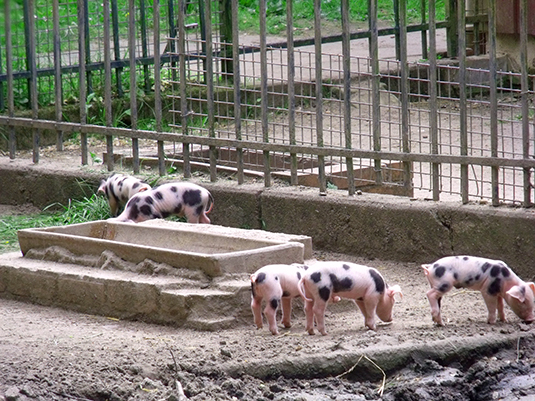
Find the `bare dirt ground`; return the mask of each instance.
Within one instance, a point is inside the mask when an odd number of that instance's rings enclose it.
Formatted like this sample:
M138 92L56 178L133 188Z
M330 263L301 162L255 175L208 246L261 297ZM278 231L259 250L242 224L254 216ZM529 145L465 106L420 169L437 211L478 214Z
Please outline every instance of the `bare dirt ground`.
M315 251L315 258L326 260L347 260L379 268L389 284L401 284L404 296L394 308L394 323L379 325L377 332L365 330L362 316L348 300L329 307L326 320L328 336L309 336L304 330L304 319L301 302L295 302L292 329L281 329L281 336L272 336L266 328L256 331L251 317L251 325L218 332L202 332L83 314L4 299L0 299L0 400L13 401L40 400L280 400L484 400L535 400L535 326L524 324L507 308L508 323L486 324L486 310L479 292L453 291L443 299L443 315L447 322L447 327L433 327L425 294L428 285L418 265L376 260L364 260L354 256ZM33 208L25 206L16 208L1 206L0 214L33 212Z

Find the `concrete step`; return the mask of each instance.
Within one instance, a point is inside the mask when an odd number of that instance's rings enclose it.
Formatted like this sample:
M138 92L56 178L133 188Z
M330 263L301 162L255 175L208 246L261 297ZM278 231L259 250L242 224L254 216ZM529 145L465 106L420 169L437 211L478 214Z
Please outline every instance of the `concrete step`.
M59 263L22 257L19 252L0 255L0 297L27 301L43 305L59 307L91 314L97 314L124 319L133 319L156 323L177 325L202 330L217 330L244 324L251 321L249 282L237 279L213 281L187 279L171 276L146 275L128 271L108 270L65 263Z

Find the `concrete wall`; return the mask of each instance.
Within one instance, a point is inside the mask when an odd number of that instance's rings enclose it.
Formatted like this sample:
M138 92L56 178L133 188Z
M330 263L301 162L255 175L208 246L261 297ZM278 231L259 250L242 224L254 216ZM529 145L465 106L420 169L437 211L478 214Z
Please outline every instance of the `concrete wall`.
M215 199L215 206L210 216L212 223L230 227L264 229L269 231L312 236L314 248L378 259L420 263L429 262L447 255L460 254L469 254L504 260L525 279L535 279L535 210L509 207L494 208L487 205L465 205L426 201L412 201L406 198L374 194L366 194L349 197L345 191L329 191L327 196L319 196L318 190L301 187L274 187L266 189L260 184L238 186L234 181L222 181L215 183L200 183L211 191ZM103 174L56 172L7 166L0 170L0 204L16 205L30 203L41 208L56 202L66 204L69 198L78 198L89 195L96 189Z

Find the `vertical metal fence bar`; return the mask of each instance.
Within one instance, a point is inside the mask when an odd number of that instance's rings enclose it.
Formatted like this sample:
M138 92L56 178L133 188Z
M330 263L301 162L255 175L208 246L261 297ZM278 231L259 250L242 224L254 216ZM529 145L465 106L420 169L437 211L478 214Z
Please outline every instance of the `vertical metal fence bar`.
M12 41L10 1L4 1L5 20L4 22L5 30L6 52L6 67L7 89L7 110L9 118L14 116L14 93L13 86L14 88L13 73L13 46ZM16 143L15 128L12 126L8 126L8 140L9 156L11 160L15 159Z
M231 0L232 16L232 46L233 68L234 103L235 136L237 140L242 140L241 121L241 112L240 73L240 56L239 33L239 26L238 11L239 9L238 0ZM243 148L237 147L237 176L238 184L244 184L244 171ZM291 2L291 0L286 1Z
M88 0L84 1L84 2L84 15L85 21L84 25L85 33L84 37L85 41L84 43L85 47L85 61L86 65L91 65L91 58L90 35L90 28L89 30L90 25ZM88 93L93 93L92 71L86 69L87 89Z
M436 35L436 0L429 0L429 120L430 128L431 154L438 154L438 119L437 96L437 58ZM439 201L440 195L440 163L431 163L431 181L432 197L434 201Z
M179 0L179 13L177 14L178 26L178 38L179 70L180 100L181 129L183 135L188 135L188 114L186 71L186 49L185 44L186 40L185 21L186 6L185 1L187 0ZM183 173L185 178L191 178L190 147L188 143L183 143ZM172 44L170 48L174 49L174 41L171 40Z
M162 106L161 83L160 31L160 0L153 0L153 34L154 56L154 83L155 111L155 129L157 133L162 132ZM157 143L158 161L158 171L160 176L166 175L165 156L164 141L158 139Z
M206 50L206 74L207 96L207 103L208 125L209 137L215 138L215 115L214 92L213 44L212 25L212 0L207 0L205 6L205 14ZM213 146L210 146L210 178L211 182L215 182L217 179L217 147Z
M267 48L266 39L267 31L266 24L267 0L259 0L260 22L260 52L261 74L261 123L263 139L264 142L269 142L268 121L268 86L267 81L268 77L267 64ZM264 183L265 187L271 186L271 176L270 155L269 151L265 150L263 151L264 171Z
M38 118L38 97L37 76L36 53L36 37L35 32L36 28L35 14L35 0L29 0L28 4L29 18L29 28L28 26L29 39L28 44L29 48L29 52L31 55L29 68L30 74L30 87L31 111L32 119L37 120ZM40 130L36 128L32 128L33 148L33 162L37 164L39 162L40 152L39 145L40 147Z
M205 5L206 1L212 1L210 0L199 0L199 20L201 39L201 48L202 54L206 55L207 52L206 47L206 14ZM207 61L206 57L202 58L203 68L204 83L207 84Z
M114 58L116 61L121 60L120 37L119 33L118 8L118 0L111 0L112 12L112 28L113 32L114 54ZM124 94L122 82L122 75L123 67L118 67L115 69L117 92L118 97L123 97Z
M393 0L393 4L395 31L395 42L396 60L400 60L400 41L399 34L400 36L399 4L399 0Z
M369 18L370 40L370 57L372 80L372 124L373 146L373 150L378 152L381 151L381 132L380 109L380 73L379 68L378 45L377 7L377 0L369 0ZM382 178L381 159L377 157L374 161L375 179L376 185L382 185L383 180Z
M129 0L128 27L129 68L130 82L130 106L131 128L135 133L138 127L137 92L136 59L136 12L134 0ZM132 160L134 174L138 174L140 170L139 151L139 141L137 137L132 137L132 152L133 162Z
M171 38L169 41L169 50L171 54L175 53L175 41L172 39L175 38L177 34L175 24L174 5L173 0L167 0L168 10L168 15L169 37ZM176 16L178 22L181 17L184 21L186 10L186 5L184 4L185 0L179 0L179 15ZM176 82L176 62L173 56L171 63L171 67L172 81ZM178 36L182 35L179 27L178 29Z
M428 59L429 57L428 53L427 34L427 30L423 27L421 31L422 58L424 59ZM421 0L420 5L420 10L421 24L425 26L426 22L426 4L433 0Z
M530 159L529 105L529 101L528 62L527 58L528 50L528 0L520 0L520 53L521 75L521 97L522 119L522 135L523 159ZM523 207L531 207L531 168L523 168L523 176L524 196Z
M59 23L59 7L58 0L53 0L53 42L54 64L54 84L56 101L54 102L55 110L55 120L59 122L62 120L62 85L61 64L62 66L61 57L61 45ZM63 150L63 130L57 130L56 148L59 152Z
M473 50L475 56L480 55L480 23L479 21L475 21L473 25ZM474 4L474 15L477 16L479 15L479 1L476 1L472 4Z
M317 147L324 147L323 129L323 90L322 79L323 75L322 62L321 12L321 0L314 0L314 10L315 16L314 20L315 34L314 40L315 48L315 81L316 91L316 133ZM326 190L325 157L321 155L318 155L318 180L320 195L326 195Z
M295 89L295 66L294 43L294 38L293 31L294 27L293 20L293 0L286 0L287 44L287 68L288 82L287 86L288 90L288 125L290 144L295 146L296 142L296 123L295 118L296 112ZM297 172L298 168L297 153L290 153L291 163L291 168L290 185L298 185L298 179Z
M79 76L80 108L80 124L82 125L86 124L87 120L86 105L87 100L86 73L86 66L85 62L86 58L85 35L86 32L85 27L86 20L85 13L86 8L84 4L87 0L78 0L78 29L79 41L78 45L79 49ZM88 165L88 151L87 134L80 131L81 157L81 165Z
M0 81L0 112L4 112L5 111L5 107L4 86L4 82L2 81ZM0 74L4 73L3 72L2 63L2 48L0 45Z
M110 18L110 0L103 0L103 7L104 15L103 17L104 39L104 103L106 120L105 118L106 126L111 127L113 124L113 119L112 98L111 94L112 90L111 67L111 41ZM113 171L114 167L114 162L113 135L107 135L106 138L107 167L108 171Z
M142 56L144 59L148 59L148 44L147 37L146 14L146 5L145 0L140 0L140 24L141 42ZM143 72L144 92L149 94L150 90L149 66L146 62L143 65Z
M341 0L342 40L343 70L343 83L344 87L343 106L343 120L345 143L345 149L352 149L351 124L351 102L352 98L351 89L351 70L350 47L350 43L349 0ZM347 157L346 162L348 189L348 195L354 195L356 191L355 186L353 159L352 157Z
M410 116L409 105L409 84L407 34L407 20L406 16L407 10L407 4L406 0L399 0L399 15L400 23L399 42L400 56L399 60L400 64L400 81L401 109L402 151L405 153L410 153L410 133L409 120ZM410 191L412 186L411 175L411 162L405 161L402 163L403 169L403 183L406 193Z
M467 98L466 91L467 87L466 56L466 9L464 0L458 3L458 46L459 68L459 95L460 139L460 151L461 155L468 155L468 143L467 120ZM460 169L461 180L460 187L462 203L466 205L469 201L469 193L468 164L461 164Z
M498 157L498 116L497 63L496 21L496 0L489 0L488 7L488 32L489 70L490 112L490 130L491 152L492 157ZM493 206L499 206L499 166L491 166L491 194Z
M447 39L447 52L449 57L455 57L458 53L458 46L459 48L458 39L458 6L459 0L445 0L447 7Z
M23 0L24 27L25 44L26 62L26 66L29 71L32 63L32 56L30 42L30 34L29 30L33 20L33 13L28 9L31 7L30 0ZM27 84L28 96L31 97L31 78L27 78ZM26 107L31 108L31 98Z

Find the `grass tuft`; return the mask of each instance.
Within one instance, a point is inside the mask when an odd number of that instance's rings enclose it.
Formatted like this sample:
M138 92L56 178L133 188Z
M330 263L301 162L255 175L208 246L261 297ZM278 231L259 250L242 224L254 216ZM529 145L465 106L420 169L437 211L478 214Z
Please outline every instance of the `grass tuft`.
M19 249L17 233L18 230L30 228L39 228L55 226L68 225L106 219L111 217L109 207L105 197L94 194L89 197L85 197L81 200L70 200L67 205L62 205L57 203L47 206L42 213L29 215L13 215L3 216L0 220L0 253L15 251ZM59 211L55 212L48 211L59 207Z

